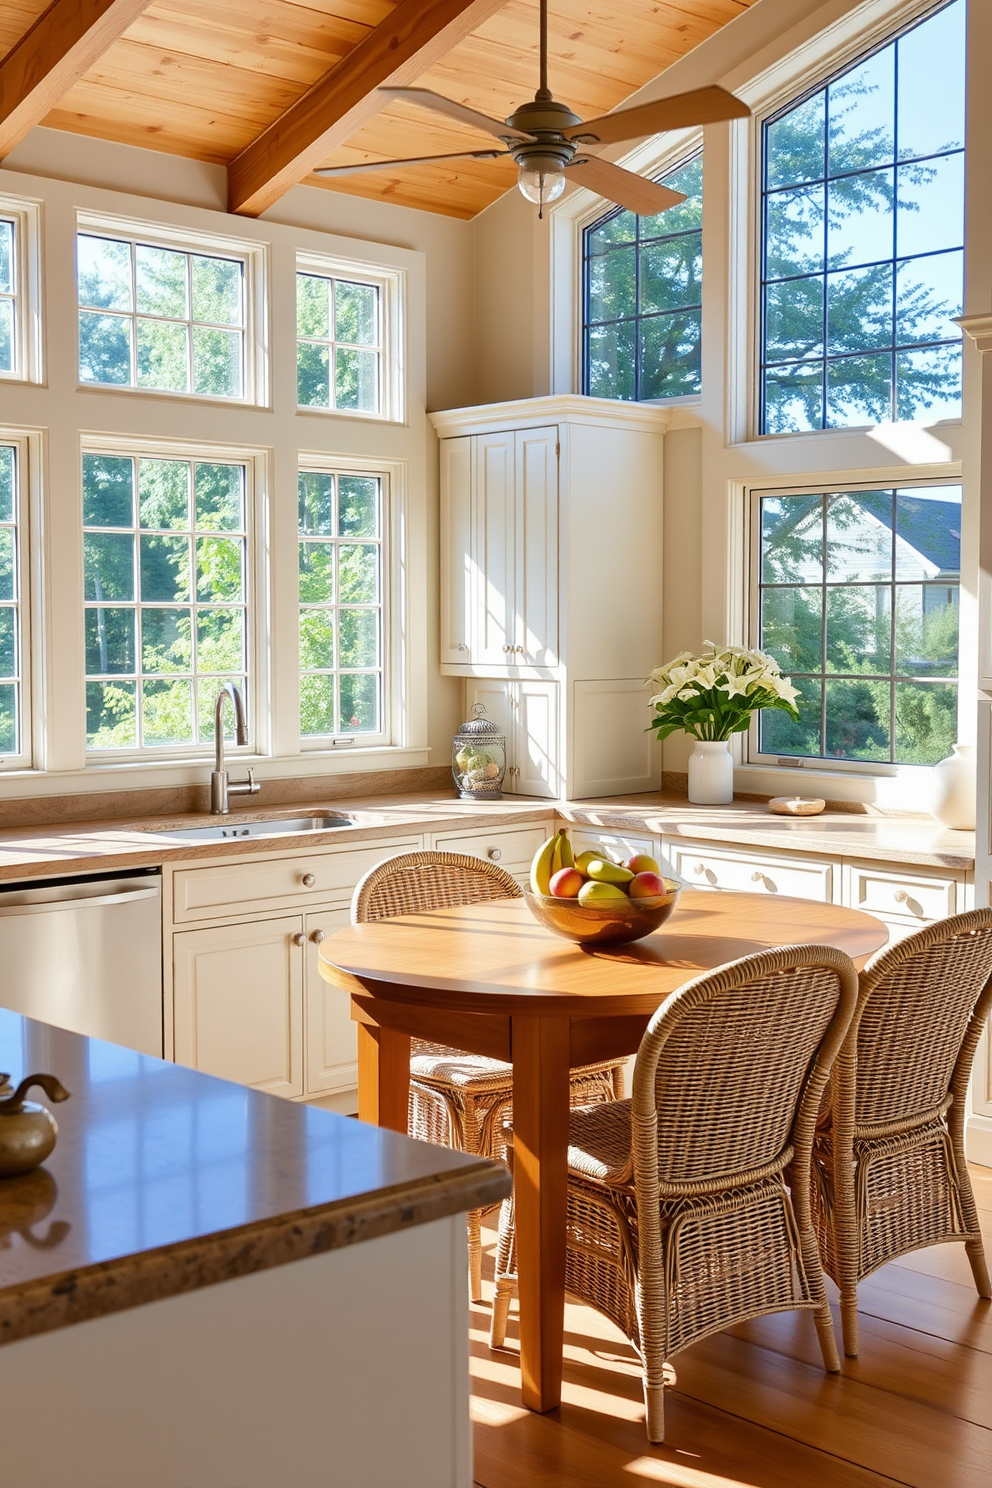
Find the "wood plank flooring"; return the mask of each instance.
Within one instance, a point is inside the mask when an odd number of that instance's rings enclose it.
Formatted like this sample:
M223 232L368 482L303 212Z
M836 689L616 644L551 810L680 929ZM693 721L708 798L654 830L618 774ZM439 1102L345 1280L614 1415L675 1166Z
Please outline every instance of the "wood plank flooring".
M516 1322L512 1313L507 1351L489 1351L489 1304L473 1307L471 1336L476 1486L480 1488L632 1488L642 1483L687 1488L874 1488L899 1483L915 1488L992 1488L992 1305L977 1298L963 1246L934 1247L888 1265L860 1288L861 1358L845 1361L841 1376L824 1375L810 1315L786 1314L743 1325L697 1345L674 1360L675 1383L666 1402L667 1442L652 1448L644 1433L640 1373L632 1348L604 1317L576 1302L567 1304L563 1405L546 1416L536 1416L520 1407ZM992 1169L971 1169L988 1251L992 1256ZM495 1235L488 1233L487 1270L490 1277Z

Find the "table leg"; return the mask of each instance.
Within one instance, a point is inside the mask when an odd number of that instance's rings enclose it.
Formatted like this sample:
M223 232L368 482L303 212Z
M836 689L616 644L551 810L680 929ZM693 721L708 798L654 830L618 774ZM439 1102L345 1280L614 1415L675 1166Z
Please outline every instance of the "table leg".
M359 1120L407 1134L410 1061L410 1037L389 1028L358 1021Z
M511 1025L513 1073L514 1178L523 1404L537 1412L546 1412L560 1405L561 1395L564 1307L567 1150L569 1095L569 1023L567 1018L514 1016Z

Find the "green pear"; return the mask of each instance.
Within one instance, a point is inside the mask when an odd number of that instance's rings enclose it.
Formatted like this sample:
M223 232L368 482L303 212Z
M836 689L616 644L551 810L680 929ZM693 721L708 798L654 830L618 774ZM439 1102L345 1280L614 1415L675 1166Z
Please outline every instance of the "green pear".
M578 903L583 906L607 906L615 904L621 901L627 901L627 896L621 888L612 883L589 880L581 888L578 895Z
M613 885L625 884L631 881L635 875L628 869L605 859L600 858L591 860L586 870L589 878L596 881Z

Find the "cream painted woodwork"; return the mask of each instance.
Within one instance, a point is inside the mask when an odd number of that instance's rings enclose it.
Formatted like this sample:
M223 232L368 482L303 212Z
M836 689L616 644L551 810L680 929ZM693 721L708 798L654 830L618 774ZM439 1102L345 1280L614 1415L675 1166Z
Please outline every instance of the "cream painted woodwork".
M663 462L667 410L567 395L431 414L441 439L442 673L466 678L466 704L481 700L508 736L507 793L576 799L603 794L629 794L659 788L662 756L652 736L646 734L648 689L644 680L663 655L661 586Z
M563 754L559 684L553 680L518 678L472 678L466 684L466 714L478 702L485 707L487 715L506 735L506 774L503 793L554 799L566 794L560 764Z
M530 866L534 856L554 829L554 818L549 818L525 827L498 829L488 831L433 834L431 844L434 849L466 854L489 860L513 875L523 887L528 884Z
M282 1096L303 1095L303 917L286 914L247 924L178 932L173 936L175 1035L175 1060L207 1073Z
M675 838L666 843L675 874L689 887L735 890L808 899L824 903L841 903L841 874L839 866L827 860L798 858L794 855L781 856L713 846L709 843L694 843Z
M304 921L305 947L304 999L306 1032L305 1069L305 1092L308 1097L356 1090L358 1078L357 1051L357 1029L350 1016L350 998L320 977L317 958L319 945L325 936L350 921L350 906L341 905L305 915Z

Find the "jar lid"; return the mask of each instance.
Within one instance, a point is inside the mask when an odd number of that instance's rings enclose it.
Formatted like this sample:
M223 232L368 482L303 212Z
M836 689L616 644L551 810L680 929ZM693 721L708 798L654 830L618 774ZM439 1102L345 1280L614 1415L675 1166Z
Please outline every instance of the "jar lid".
M473 737L502 737L502 732L496 724L485 715L485 706L478 703L473 705L473 711L474 717L461 725L458 731L459 735L469 735Z

